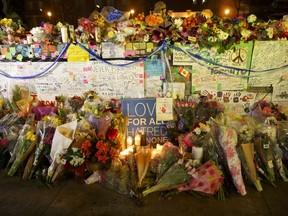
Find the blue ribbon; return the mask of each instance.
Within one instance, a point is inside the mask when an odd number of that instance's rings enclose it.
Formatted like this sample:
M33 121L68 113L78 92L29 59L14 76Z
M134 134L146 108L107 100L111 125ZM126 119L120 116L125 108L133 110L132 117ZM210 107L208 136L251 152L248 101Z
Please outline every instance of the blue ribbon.
M168 46L168 41L167 40L163 40L161 45L154 51L151 54L144 58L128 62L129 63L119 64L114 64L110 62L103 59L92 50L87 48L83 45L81 43L77 43L78 47L79 46L86 51L97 60L109 65L123 67L135 64L141 62L142 62L150 58L157 53L164 50L167 50ZM66 44L64 48L56 59L48 68L41 72L34 75L28 76L12 76L0 70L0 75L6 77L6 78L17 79L31 79L39 77L44 75L50 71L59 61L59 60L64 54L67 50L69 48L70 44ZM196 60L197 62L198 63L202 65L207 66L200 62L205 62L205 63L223 68L235 70L243 70L243 69L230 66L225 66L218 63L212 61L197 54L194 54L181 48L182 47L169 46L173 49L184 52L185 53L190 57ZM279 67L260 71L252 70L247 70L250 72L255 72L262 73L271 72L283 69L288 68L288 65L286 65ZM225 75L235 77L246 78L253 77L255 77L250 75L246 76L240 75L235 75L227 73L228 72L218 71L222 74L220 75ZM167 64L169 69L170 69L170 65L168 65L166 59L166 64Z
M185 53L191 57L195 58L197 60L203 61L210 64L224 68L236 70L242 70L244 69L234 67L232 66L225 66L218 63L212 61L201 56L197 54L194 54L188 51L183 50L183 49L178 47L172 46L172 48ZM268 72L280 70L288 67L288 65L285 65L277 68L273 68L259 71L249 69L251 70L248 71L253 72L259 72L263 73ZM251 77L250 75L249 77Z
M0 75L1 75L8 78L13 79L31 79L39 77L44 75L50 71L56 64L59 60L64 54L67 50L70 45L71 44L66 44L64 48L56 59L48 68L41 72L34 75L28 76L12 76L6 73L3 73L1 70Z

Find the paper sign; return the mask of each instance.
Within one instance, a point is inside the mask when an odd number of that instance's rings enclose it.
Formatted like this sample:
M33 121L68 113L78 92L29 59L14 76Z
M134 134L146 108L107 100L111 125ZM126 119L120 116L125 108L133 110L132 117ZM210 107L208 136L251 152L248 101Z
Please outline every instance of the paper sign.
M174 82L175 83L164 83L163 86L163 94L167 96L168 94L173 95L171 96L175 99L180 99L180 100L185 98L185 83L181 82L183 83L177 82L178 83Z
M144 69L146 74L150 76L159 76L165 73L161 59L160 59L155 56L154 56L155 58L152 57L152 59L147 59L145 62L145 64Z
M70 62L88 62L89 60L89 53L85 50L79 46L72 44L71 44L68 49L67 52L67 61ZM87 44L86 47L87 49Z
M173 99L171 98L157 98L156 101L156 120L159 121L168 121L173 120Z
M1 47L1 54L4 55L7 53L8 53L8 48L7 47L3 47L2 49Z
M14 47L10 47L9 50L12 56L14 56L16 53L16 48Z
M164 144L167 140L167 130L165 126L165 122L156 120L156 98L131 99L125 98L122 101L122 111L124 116L128 116L127 136L131 136L134 137L140 130L146 134L146 143L156 147L156 144Z
M124 57L125 50L124 46L120 46L113 44L115 43L107 42L103 42L102 45L102 58L108 58L112 59L117 58L124 58L125 56Z
M11 60L12 58L12 54L10 52L5 54L5 58L8 60Z

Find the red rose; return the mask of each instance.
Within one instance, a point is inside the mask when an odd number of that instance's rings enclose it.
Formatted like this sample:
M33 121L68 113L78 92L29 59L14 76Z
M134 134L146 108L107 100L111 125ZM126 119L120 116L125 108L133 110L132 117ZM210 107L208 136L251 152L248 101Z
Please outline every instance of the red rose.
M108 129L107 134L107 138L110 140L115 139L118 135L118 130L116 129Z

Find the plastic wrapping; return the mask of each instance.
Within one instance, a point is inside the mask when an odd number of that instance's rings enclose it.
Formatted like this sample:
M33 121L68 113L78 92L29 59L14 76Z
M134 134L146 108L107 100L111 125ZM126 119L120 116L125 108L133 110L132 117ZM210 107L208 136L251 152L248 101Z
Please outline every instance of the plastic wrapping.
M37 140L35 152L35 156L32 163L33 163L32 166L29 176L30 180L31 179L39 165L40 161L41 161L44 154L45 149L49 149L48 151L50 152L51 147L52 143L52 139L54 135L57 126L56 123L52 120L48 120L46 121L38 121L36 128L36 133L38 141Z
M192 190L201 192L209 194L216 194L223 182L223 178L222 173L217 166L211 159L204 164L197 168L193 174L192 172L192 179L188 184L178 188L179 191L183 191Z
M182 154L179 152L179 148L178 147L173 145L172 143L166 142L163 146L160 157L159 162L157 169L157 179L161 178L162 175L176 162L180 159L182 158Z
M16 172L17 172L19 167L29 155L33 149L36 143L36 141L35 128L33 124L34 122L34 115L29 115L19 135L19 137L16 144L11 157L7 166L9 167L8 175L10 176L14 176Z

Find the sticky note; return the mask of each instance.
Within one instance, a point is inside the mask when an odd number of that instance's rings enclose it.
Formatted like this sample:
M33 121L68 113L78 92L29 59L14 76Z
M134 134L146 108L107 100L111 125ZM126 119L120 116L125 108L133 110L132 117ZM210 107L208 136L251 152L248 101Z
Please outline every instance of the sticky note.
M1 54L4 55L7 53L8 53L8 48L6 47L2 48L1 49Z
M23 56L20 54L19 53L16 57L16 58L18 61L22 61L23 60Z
M79 46L77 46L73 44L71 44L68 49L67 52L67 57L68 55L67 61L70 62L88 62L90 60L89 57L89 53L85 50ZM87 49L87 44L86 47Z
M222 84L220 83L217 84L217 89L218 91L222 90Z
M13 59L12 58L12 54L9 52L5 54L5 58L9 60Z
M9 50L12 56L14 56L16 53L16 48L14 47L10 47Z

